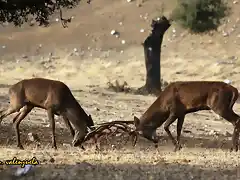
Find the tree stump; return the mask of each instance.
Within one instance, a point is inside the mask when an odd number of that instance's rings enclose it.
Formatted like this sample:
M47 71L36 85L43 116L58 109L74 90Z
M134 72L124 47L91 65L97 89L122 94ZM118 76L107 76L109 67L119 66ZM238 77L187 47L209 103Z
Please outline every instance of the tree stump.
M152 31L149 36L145 39L144 43L142 44L144 48L145 63L146 71L146 82L144 86L139 88L137 91L142 94L155 94L155 95L159 94L160 91L161 93L161 73L160 68L161 46L164 34L171 25L169 20L164 16L157 20L152 20L152 25L151 23Z

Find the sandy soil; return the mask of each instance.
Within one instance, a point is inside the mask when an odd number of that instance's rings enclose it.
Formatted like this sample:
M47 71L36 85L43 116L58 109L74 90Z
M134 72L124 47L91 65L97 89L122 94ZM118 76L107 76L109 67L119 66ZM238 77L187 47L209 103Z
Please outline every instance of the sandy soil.
M127 81L130 87L137 88L144 84L145 72L143 50L140 44L148 34L149 22L164 9L164 14L169 15L176 1L171 0L167 3L163 4L156 0L146 1L138 8L135 1L129 3L122 1L98 0L89 5L83 2L79 8L67 11L65 15L74 15L75 17L68 29L64 29L56 22L50 28L30 27L25 26L20 29L9 26L4 28L0 26L0 90L1 106L6 108L8 101L7 92L10 85L24 78L37 77L43 77L61 80L68 85L84 109L91 114L96 123L112 120L132 120L134 115L140 116L149 107L156 97L117 93L107 90L107 82L116 80ZM117 179L159 179L163 180L182 179L240 179L239 160L239 153L229 153L232 125L223 119L218 119L214 113L203 111L187 115L183 128L182 141L184 147L180 152L174 153L172 144L161 126L158 132L162 139L159 148L155 149L151 143L143 139L139 141L136 147L117 145L113 147L105 145L100 152L94 150L94 146L87 146L87 151L70 147L71 137L61 119L57 118L57 144L59 148L56 152L50 148L51 138L51 133L45 111L38 109L32 111L20 125L21 137L25 150L16 149L15 135L11 123L12 116L4 119L0 128L0 144L1 160L11 159L15 156L20 159L36 157L41 161L41 165L35 167L31 173L20 179ZM239 88L239 48L240 38L236 38L240 30L238 26L239 8L237 3L233 8L233 13L229 16L230 21L221 27L219 31L212 34L198 35L192 35L173 24L164 37L162 52L162 78L167 81L188 80L221 80L230 79L235 86ZM12 175L15 171L15 167L0 166L0 174L6 179L16 179ZM41 141L40 147L28 140L26 135L30 132L37 133ZM227 37L222 37L221 30L228 30L235 25L235 30ZM121 34L119 39L110 35L112 29L118 30ZM236 104L233 109L238 113L240 109L240 105ZM175 123L170 127L175 136L176 128ZM140 15L145 16L147 12L149 17L145 21ZM126 40L126 44L121 44L122 39ZM140 28L146 29L142 34ZM78 52L74 52L74 48L78 48ZM118 25L121 21L124 25ZM54 163L50 161L53 157Z

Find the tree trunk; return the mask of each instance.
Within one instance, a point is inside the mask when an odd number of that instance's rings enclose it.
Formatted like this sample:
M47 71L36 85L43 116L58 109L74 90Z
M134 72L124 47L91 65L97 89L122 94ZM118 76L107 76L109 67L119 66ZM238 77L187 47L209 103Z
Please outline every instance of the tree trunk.
M161 90L161 76L160 65L161 47L163 36L166 31L171 25L169 21L164 16L157 20L158 21L153 20L151 26L152 26L152 30L151 34L147 37L143 44L144 48L145 61L146 73L146 82L144 86L138 89L141 93L146 93L157 94L162 91Z

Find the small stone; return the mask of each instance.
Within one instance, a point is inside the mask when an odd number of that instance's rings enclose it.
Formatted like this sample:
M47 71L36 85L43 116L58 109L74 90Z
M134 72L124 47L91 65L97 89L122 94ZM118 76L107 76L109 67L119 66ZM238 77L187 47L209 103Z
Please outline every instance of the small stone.
M209 45L210 44L213 44L213 41L212 40L208 40Z
M60 21L58 20L60 19L56 18L56 22Z
M94 108L96 111L100 111L100 109L96 107Z
M23 58L25 59L29 57L26 55L22 55L22 59Z
M7 47L4 45L1 47L4 49Z
M113 35L117 34L117 31L116 30L112 30L111 33L111 35Z
M215 131L214 130L210 130L209 135L214 135L215 133Z
M172 31L174 33L176 33L176 29L174 27Z
M223 37L226 37L230 35L226 32L224 32L222 33Z
M76 48L72 49L75 51L73 52L78 52L78 49Z
M117 38L119 38L119 35L117 34L114 36Z
M49 161L49 162L54 163L55 161L55 159L51 157Z
M122 40L121 43L124 44L126 43L125 40Z
M119 25L123 25L123 23L121 22L119 22Z
M28 133L28 139L33 142L36 141L40 141L39 136L38 138L37 134L32 133Z
M145 30L143 29L141 29L140 32L145 32Z
M127 2L131 2L133 0L127 0Z
M124 51L122 50L120 51L121 55Z
M236 0L232 2L234 3L232 4L237 4L239 2Z

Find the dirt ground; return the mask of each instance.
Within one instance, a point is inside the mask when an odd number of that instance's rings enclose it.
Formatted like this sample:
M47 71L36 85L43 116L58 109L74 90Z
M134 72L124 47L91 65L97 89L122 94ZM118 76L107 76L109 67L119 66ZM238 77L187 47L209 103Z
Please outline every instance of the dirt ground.
M75 16L68 29L63 29L59 23L55 22L48 28L23 26L21 29L10 26L0 28L0 90L1 108L7 107L8 101L7 92L10 85L24 78L37 77L43 77L60 80L66 83L87 113L91 114L95 123L105 122L111 120L132 120L134 115L139 116L149 107L156 97L117 93L107 90L107 82L116 80L127 81L130 87L137 88L144 84L145 73L143 49L140 44L148 36L149 25L152 18L162 14L169 16L176 2L173 0L163 3L156 0L138 1L126 2L128 1L96 0L90 5L82 1L79 7L65 12L64 16ZM230 123L217 117L214 113L206 111L194 113L187 115L183 126L182 141L184 148L178 152L173 152L173 147L162 127L157 130L162 139L157 149L147 140L141 139L134 148L129 143L125 146L103 146L101 151L95 151L94 146L88 145L85 151L70 146L72 139L62 120L57 117L57 151L51 150L51 133L48 123L46 112L35 108L20 125L22 143L25 149L20 151L16 147L15 134L12 128L12 116L4 119L0 127L0 160L11 159L15 156L20 159L29 159L35 156L41 163L28 174L18 179L105 179L113 180L134 179L164 180L191 179L217 179L240 179L239 153L229 152L231 135L233 129ZM173 23L164 37L162 52L162 78L167 81L188 80L231 80L233 85L239 88L239 55L240 33L239 22L239 4L234 4L231 14L227 22L222 25L217 32L201 35L190 34ZM17 179L13 175L17 167L13 166L0 166L0 174L6 179ZM41 142L39 147L26 137L29 132L37 133ZM110 33L113 29L120 32L120 38L113 37ZM235 29L227 37L223 36L223 31L230 31L231 27ZM240 105L236 104L234 108L237 114L240 110ZM176 123L171 126L171 130L175 136ZM141 8L136 5L143 2ZM121 44L121 40L126 40L125 44ZM144 32L139 31L144 28Z

